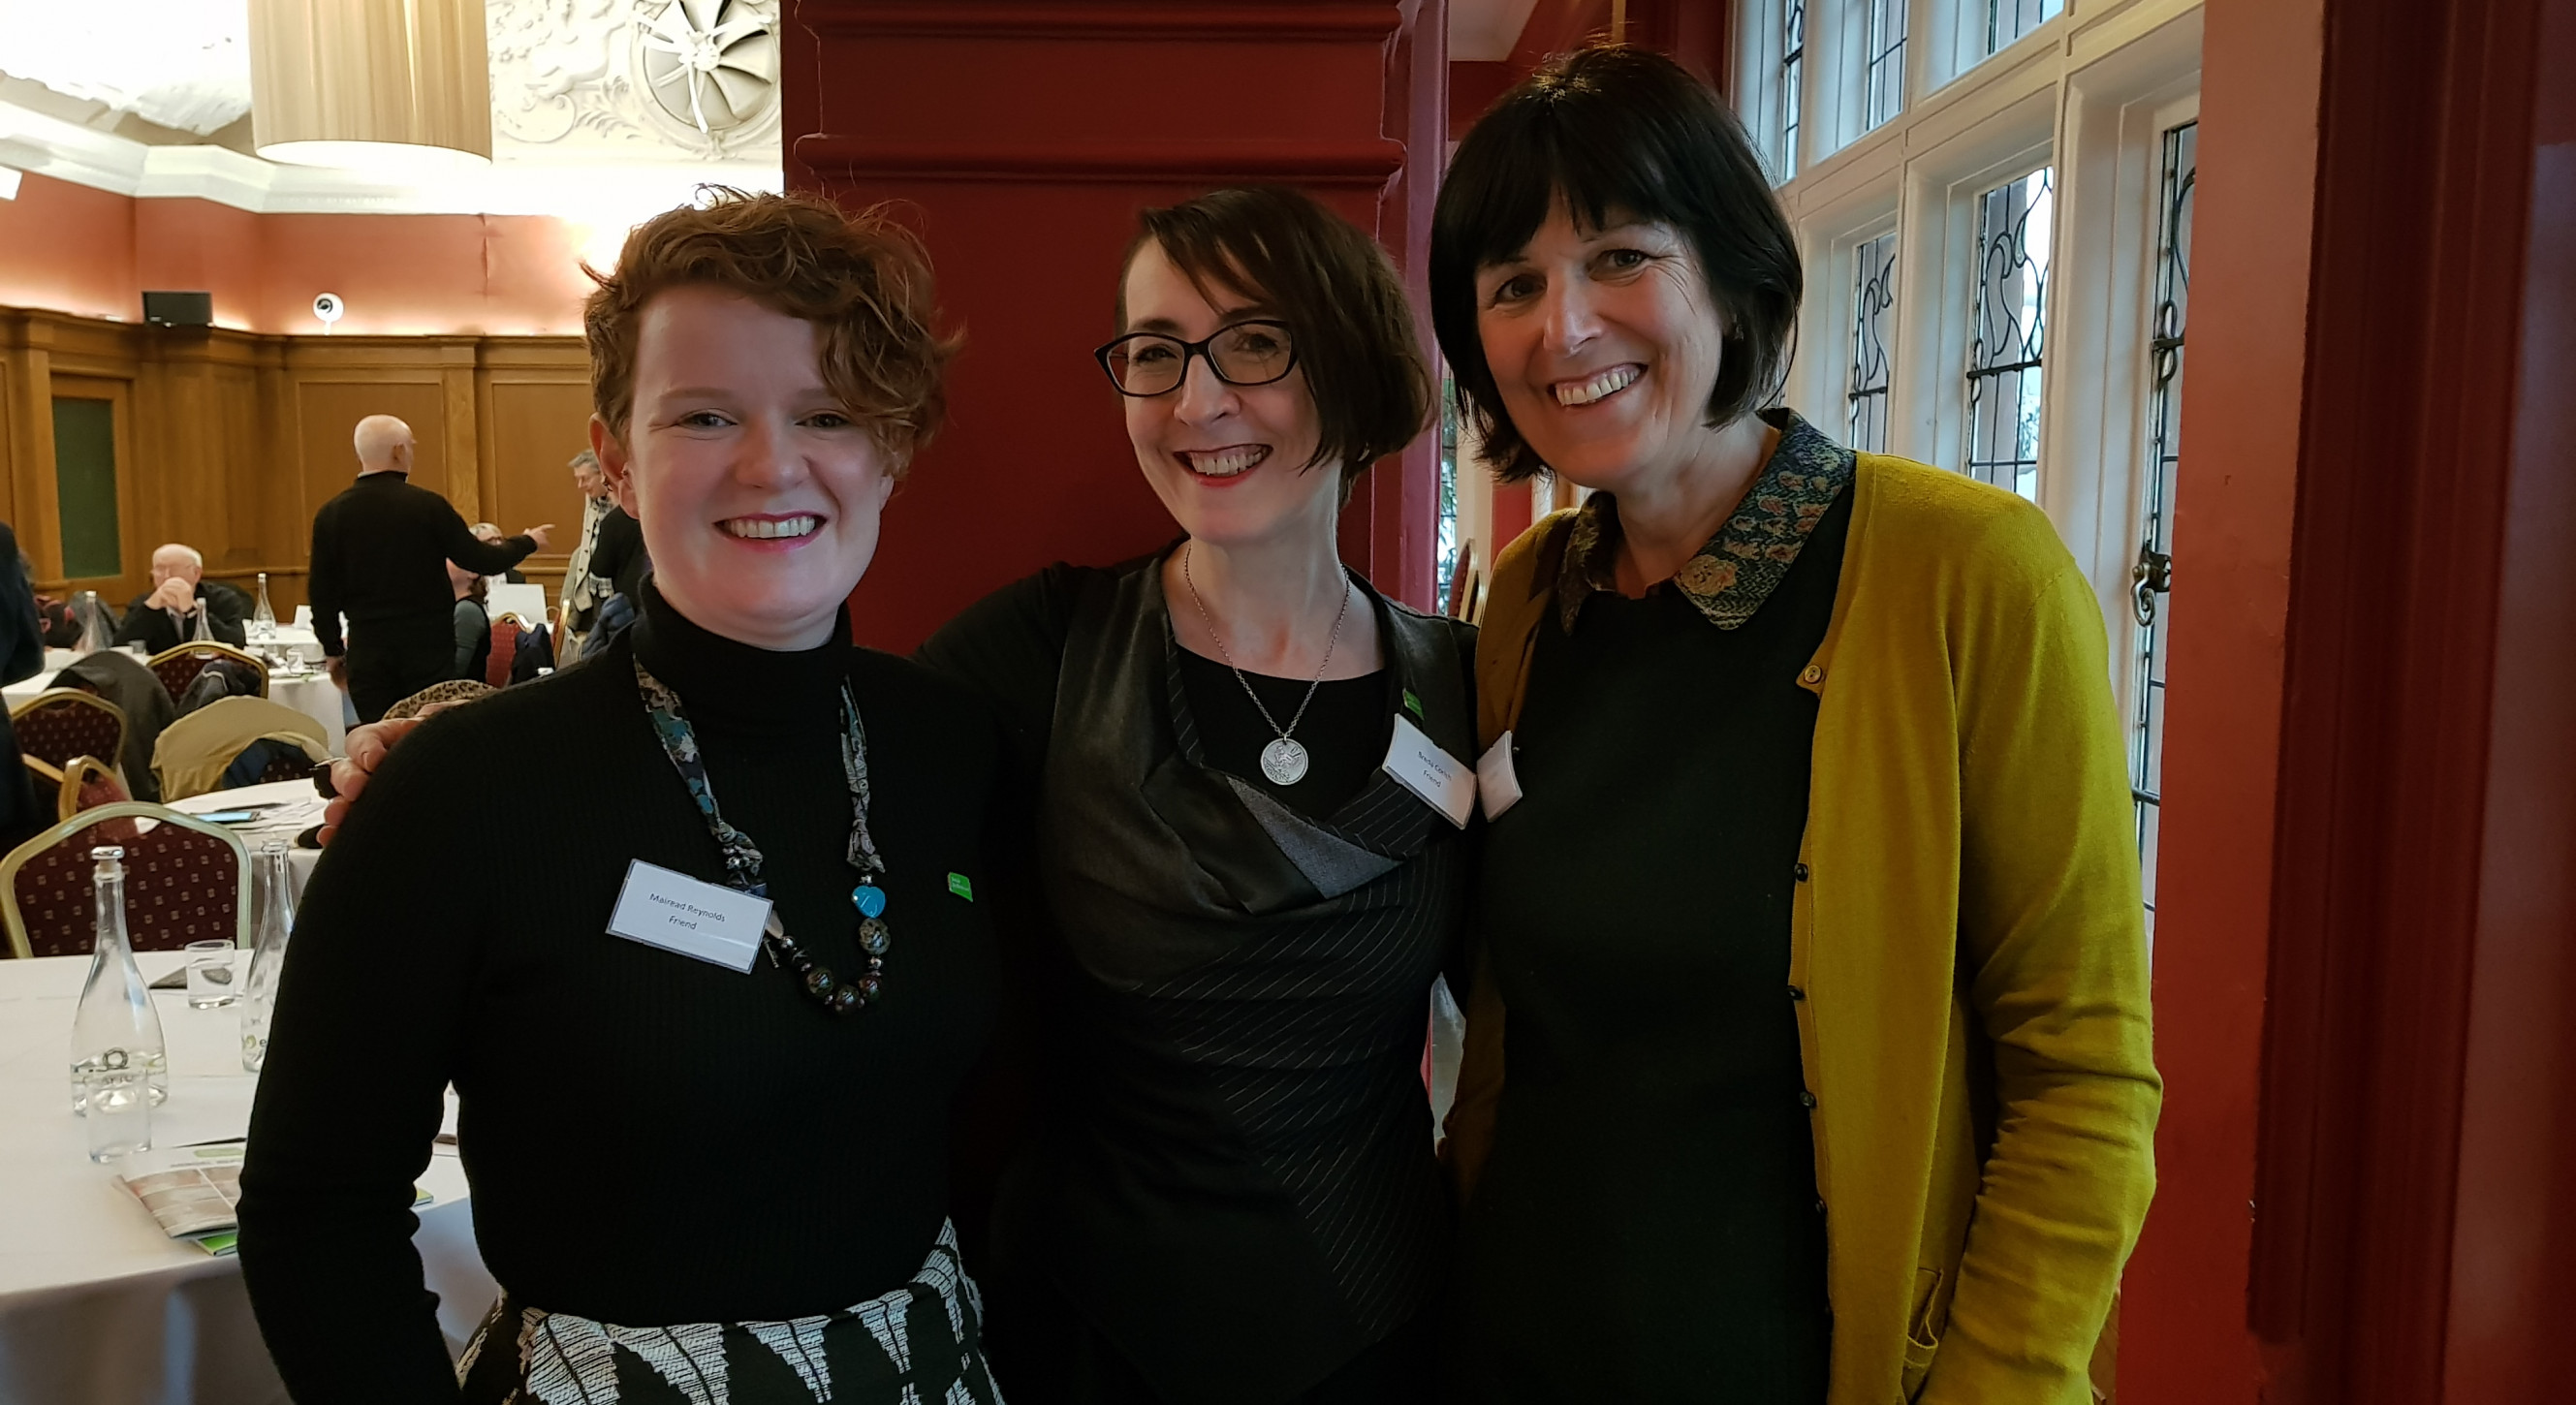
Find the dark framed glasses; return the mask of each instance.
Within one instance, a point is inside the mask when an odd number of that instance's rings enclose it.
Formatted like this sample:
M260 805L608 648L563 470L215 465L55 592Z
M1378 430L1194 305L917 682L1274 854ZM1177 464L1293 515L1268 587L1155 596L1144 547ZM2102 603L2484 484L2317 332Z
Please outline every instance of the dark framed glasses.
M1171 392L1183 382L1191 356L1204 357L1220 380L1235 386L1256 386L1278 381L1295 367L1295 350L1288 323L1258 319L1233 323L1196 342L1186 341L1164 334L1140 332L1123 335L1096 349L1095 357L1121 394L1147 398Z

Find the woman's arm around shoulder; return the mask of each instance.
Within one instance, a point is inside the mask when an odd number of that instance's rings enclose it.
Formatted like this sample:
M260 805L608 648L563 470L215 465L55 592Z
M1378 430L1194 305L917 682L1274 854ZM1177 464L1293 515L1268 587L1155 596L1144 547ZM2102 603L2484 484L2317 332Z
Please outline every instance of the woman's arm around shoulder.
M1107 572L1060 562L1000 588L968 606L918 648L913 659L983 698L999 719L1016 762L1031 771L1042 761L1053 719L1057 683L1076 601L1088 579Z
M240 1210L242 1267L264 1338L290 1392L297 1400L454 1401L457 1388L414 1245L414 1182L428 1162L467 1018L479 915L455 879L459 861L498 862L477 840L489 818L487 771L506 762L468 717L434 719L383 765L364 808L354 814L313 875L300 908L249 1134Z

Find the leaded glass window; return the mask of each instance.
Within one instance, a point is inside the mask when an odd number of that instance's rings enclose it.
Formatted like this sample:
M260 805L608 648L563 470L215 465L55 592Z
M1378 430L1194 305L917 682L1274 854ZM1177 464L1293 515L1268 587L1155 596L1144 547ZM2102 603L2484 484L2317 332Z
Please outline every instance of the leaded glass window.
M1444 371L1441 379L1438 451L1438 522L1435 542L1434 591L1446 593L1456 568L1459 544L1459 511L1458 416L1453 379Z
M1987 0L1986 54L1996 53L2060 13L2064 7L2064 0Z
M1778 167L1779 180L1785 181L1796 174L1799 167L1799 138L1801 126L1804 41L1806 22L1806 0L1783 0L1783 19L1781 76L1781 144Z
M1884 453L1887 447L1887 409L1889 389L1888 318L1892 305L1896 233L1891 231L1854 249L1853 328L1847 397L1847 443L1855 450Z
M2135 697L2131 716L2130 767L2149 935L2153 938L2167 647L2174 481L2178 456L2196 147L2195 121L2164 133L2149 361L2148 435L2138 563L2133 574L2134 602Z
M1866 8L1865 43L1864 130L1876 129L1899 113L1904 105L1905 52L1908 28L1908 0L1860 0Z
M2045 167L1981 194L1977 202L1977 266L1973 331L1967 367L1968 431L1965 466L1970 475L2037 501L2046 295L2053 207L2052 169Z

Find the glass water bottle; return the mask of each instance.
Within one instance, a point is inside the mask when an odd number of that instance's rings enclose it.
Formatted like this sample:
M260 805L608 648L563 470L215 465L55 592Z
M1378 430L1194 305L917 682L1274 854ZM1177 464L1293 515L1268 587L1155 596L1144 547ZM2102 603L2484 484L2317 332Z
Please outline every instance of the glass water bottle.
M247 635L251 641L264 643L274 640L277 623L268 592L268 577L264 571L257 574L257 592L255 606Z
M194 625L190 641L194 643L212 642L214 638L210 626L210 609L206 600L199 599L193 612Z
M257 1074L263 1067L280 975L294 921L292 874L288 849L282 841L264 843L256 857L254 871L254 945L244 989L239 1001L243 1067Z
M113 631L103 604L94 590L84 590L76 597L74 608L81 625L81 632L76 648L76 654L85 655L111 647Z
M115 846L93 847L96 930L92 964L75 1012L69 1062L77 1112L122 1123L131 1118L129 1136L109 1136L105 1153L99 1143L105 1128L92 1129L92 1154L97 1160L149 1146L149 1108L167 1097L166 1045L161 1023L128 941L125 919L123 849ZM138 1145L120 1145L139 1138Z

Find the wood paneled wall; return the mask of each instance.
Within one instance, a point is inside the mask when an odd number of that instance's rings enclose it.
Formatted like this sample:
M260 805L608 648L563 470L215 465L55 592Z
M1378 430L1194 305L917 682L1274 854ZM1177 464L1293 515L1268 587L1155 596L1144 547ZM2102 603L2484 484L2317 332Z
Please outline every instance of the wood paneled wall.
M469 521L489 519L510 533L544 522L559 527L554 550L532 558L523 570L555 593L582 514L566 463L587 444L588 362L578 337L282 336L220 330L167 330L40 310L0 309L0 518L12 525L45 593L94 588L119 606L147 588L150 552L163 541L185 542L205 554L208 576L242 584L267 571L273 605L283 615L303 600L312 513L356 474L351 432L361 416L387 412L407 420L420 442L412 480L449 498ZM67 580L63 577L51 409L55 396L103 397L115 404L122 571L118 576Z

